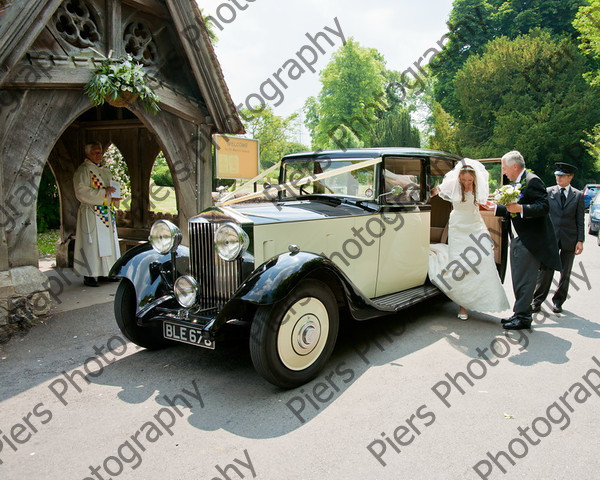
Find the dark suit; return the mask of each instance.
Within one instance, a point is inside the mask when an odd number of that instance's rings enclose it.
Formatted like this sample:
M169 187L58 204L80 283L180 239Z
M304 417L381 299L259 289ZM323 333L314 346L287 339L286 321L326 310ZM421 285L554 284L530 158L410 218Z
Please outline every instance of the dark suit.
M574 260L576 243L584 241L584 197L581 191L571 187L564 206L561 206L561 197L560 187L556 185L547 189L549 199L550 215L556 236L558 240L558 244L562 266L559 284L557 289L552 298L552 303L560 308L567 297L572 267ZM550 289L554 271L543 267L540 269L533 301L534 305L540 305L545 301Z
M549 206L546 188L542 180L536 175L528 171L524 171L520 181L523 186L521 190L521 198L516 202L523 206L523 212L513 217L504 205L498 205L496 209L496 216L505 216L512 224L518 236L511 240L510 250L512 282L515 296L514 315L530 323L532 310L531 305L536 284L539 267L543 265L553 270L560 270L561 266L555 233L549 215Z

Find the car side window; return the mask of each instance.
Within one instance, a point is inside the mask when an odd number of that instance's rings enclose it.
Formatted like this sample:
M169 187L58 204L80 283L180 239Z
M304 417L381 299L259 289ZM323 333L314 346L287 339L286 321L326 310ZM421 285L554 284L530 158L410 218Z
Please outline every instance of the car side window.
M384 203L391 204L398 204L413 203L423 201L424 195L422 186L424 158L404 157L391 158L386 157L384 161L383 172L384 179L383 198Z
M429 184L430 190L438 186L442 183L444 177L454 166L454 162L451 160L443 158L436 158L434 157L430 159L430 173Z

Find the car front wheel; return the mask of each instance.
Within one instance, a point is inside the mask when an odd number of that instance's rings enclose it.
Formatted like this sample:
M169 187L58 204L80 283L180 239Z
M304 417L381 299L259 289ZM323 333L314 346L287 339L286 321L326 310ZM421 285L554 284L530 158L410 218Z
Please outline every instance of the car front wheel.
M258 373L268 381L283 388L293 388L309 381L317 376L324 366L331 354L335 345L339 326L339 314L336 299L328 286L320 281L306 280L297 286L287 298L273 305L258 307L250 332L250 352L253 363Z
M114 310L116 321L121 331L130 341L139 346L149 349L157 349L162 348L172 343L162 337L161 327L153 325L142 327L137 324L136 317L136 310L137 302L135 289L132 283L126 279L122 279L118 287L115 295Z

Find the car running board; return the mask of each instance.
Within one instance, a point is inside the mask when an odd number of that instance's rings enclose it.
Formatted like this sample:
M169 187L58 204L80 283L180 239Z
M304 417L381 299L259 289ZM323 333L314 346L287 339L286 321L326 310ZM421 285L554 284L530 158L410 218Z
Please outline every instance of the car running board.
M387 310L398 311L400 310L421 302L426 299L440 294L441 292L438 288L431 284L428 284L416 287L400 292L395 293L372 299L371 301L380 308Z

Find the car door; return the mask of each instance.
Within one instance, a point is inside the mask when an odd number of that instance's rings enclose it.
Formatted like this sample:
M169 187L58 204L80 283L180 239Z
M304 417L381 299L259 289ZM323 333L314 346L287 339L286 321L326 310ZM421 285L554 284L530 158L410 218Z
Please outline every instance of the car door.
M424 284L427 276L429 251L430 227L430 211L419 208L427 200L426 169L426 157L410 157L390 156L383 159L381 170L381 193L380 201L382 207L378 221L382 229L375 295L378 297ZM393 187L402 187L401 193L393 191ZM372 227L376 226L374 221Z

